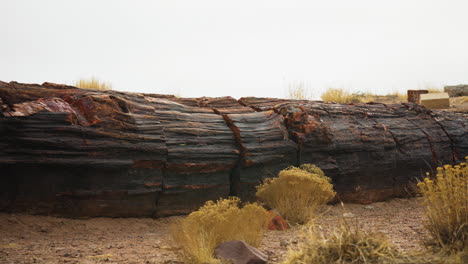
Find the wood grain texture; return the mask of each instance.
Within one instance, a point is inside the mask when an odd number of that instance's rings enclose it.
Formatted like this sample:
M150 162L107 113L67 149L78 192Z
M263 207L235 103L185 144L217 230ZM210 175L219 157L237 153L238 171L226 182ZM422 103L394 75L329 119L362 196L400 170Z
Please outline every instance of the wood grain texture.
M267 177L273 177L284 167L306 163L318 164L331 179L342 200L365 203L404 195L409 184L438 165L460 161L468 154L468 119L467 114L429 110L416 104L362 104L342 105L313 101L266 98L183 98L167 95L85 90L70 86L47 83L41 85L0 82L0 210L21 211L77 217L92 216L161 216L187 213L196 209L207 200L236 195L246 200L254 200L255 186Z

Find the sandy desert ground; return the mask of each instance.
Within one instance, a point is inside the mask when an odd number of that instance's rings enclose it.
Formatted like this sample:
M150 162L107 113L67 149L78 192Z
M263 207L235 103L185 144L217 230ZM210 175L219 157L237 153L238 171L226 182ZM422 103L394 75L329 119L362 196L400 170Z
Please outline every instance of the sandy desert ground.
M168 217L159 219L137 218L95 218L82 220L20 214L13 214L1 213L0 218L0 263L166 263L183 263L178 255L179 251L177 247L173 245L169 237L168 228L175 220L183 216ZM421 250L420 240L427 236L422 225L423 217L422 207L418 198L411 199L395 199L385 202L379 202L368 205L346 204L346 212L365 229L386 233L391 241L406 251ZM293 247L300 243L300 227L294 227L286 231L268 231L260 250L267 254L271 263L279 263L284 257L288 247ZM338 226L343 215L343 210L340 205L330 205L318 222L324 229L332 229Z

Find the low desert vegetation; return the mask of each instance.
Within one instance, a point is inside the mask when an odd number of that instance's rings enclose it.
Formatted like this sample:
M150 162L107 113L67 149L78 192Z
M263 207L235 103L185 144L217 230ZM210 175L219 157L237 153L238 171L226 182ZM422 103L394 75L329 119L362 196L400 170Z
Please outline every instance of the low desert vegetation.
M426 85L425 87L420 90L426 90L430 93L443 93L444 91L444 89L442 87L438 87L433 85Z
M467 161L455 166L447 165L443 167L438 167L436 175L434 176L427 173L427 177L422 181L418 183L418 187L423 197L423 202L427 219L425 226L430 235L430 239L425 243L431 248L440 250L445 253L450 254L461 254L468 258L468 157L465 157Z
M407 95L396 92L390 94L384 95L379 95L371 93L366 93L360 92L352 93L344 89L331 88L324 92L321 97L324 102L333 102L345 104L354 103L380 102L385 103L392 103L407 102Z
M346 104L349 103L358 103L363 101L365 96L357 93L352 93L344 89L330 88L321 95L322 100L326 102L334 102Z
M424 180L417 184L421 194L427 218L425 225L431 238L424 243L432 250L430 254L426 252L412 252L404 253L381 233L363 229L358 223L343 217L339 228L332 230L326 230L315 224L315 219L319 218L318 209L336 196L331 181L318 166L310 164L304 164L299 167L289 167L281 171L276 178L266 179L264 183L257 187L257 197L269 207L274 208L291 223L305 224L300 235L302 243L289 249L283 264L302 264L355 263L362 264L385 263L408 263L419 264L434 263L466 264L468 243L468 156L467 161L455 166L447 165L437 168L437 175L427 174ZM197 211L176 223L171 231L174 240L182 250L186 263L222 263L214 257L214 249L222 242L232 240L243 240L256 248L260 245L270 216L264 208L256 204L246 204L242 206L238 198L231 198L215 202L209 201Z
M429 88L427 89L429 93L443 93L444 91L443 89L439 88Z
M310 173L315 174L320 178L321 178L328 182L331 182L331 179L325 175L325 174L322 169L321 169L317 166L313 164L303 164L299 166L300 169L306 171Z
M343 218L339 229L334 231L326 232L311 222L303 231L304 241L297 249L290 249L283 264L310 264L355 263L409 263L409 258L404 255L397 247L390 243L384 234L375 232L366 232L361 229L357 223L352 225L344 218Z
M290 167L285 169L280 172L277 178L267 178L262 185L258 186L256 196L270 207L275 209L287 220L292 223L303 224L313 219L319 208L334 198L336 194L333 189L330 178L326 177L321 169L314 165L308 164L298 167Z
M239 198L232 197L228 199L222 199L215 202L209 201L202 207L176 223L172 226L171 233L174 241L182 250L184 260L188 263L220 263L220 261L214 258L214 250L222 242L233 240L242 240L255 247L259 246L263 238L270 216L264 208L256 204L244 204L242 208Z
M112 90L112 86L110 83L104 82L101 81L94 77L93 78L87 79L81 79L77 81L76 80L75 86L79 88L86 89L105 90Z
M401 93L397 91L383 95L376 94L371 92L352 92L346 89L340 88L329 88L321 95L321 99L326 102L332 102L344 104L357 103L367 103L371 102L390 103L398 103L407 102L407 94ZM299 82L290 84L287 91L287 98L291 99L302 100L308 100L311 96L309 92L305 87L304 84ZM444 92L442 88L431 86L421 89L427 90L431 93L440 93Z
M287 98L289 99L302 100L306 100L310 99L310 95L308 90L305 87L304 82L294 82L289 84L287 92Z

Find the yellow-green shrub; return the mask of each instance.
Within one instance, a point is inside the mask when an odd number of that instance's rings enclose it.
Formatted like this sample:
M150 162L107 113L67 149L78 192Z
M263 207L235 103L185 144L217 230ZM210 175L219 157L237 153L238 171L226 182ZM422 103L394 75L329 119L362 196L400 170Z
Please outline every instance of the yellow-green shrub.
M427 241L429 245L446 250L450 252L468 251L468 167L466 162L456 166L446 165L443 168L438 166L436 176L431 178L428 172L427 177L422 181L418 183L418 187L423 196L423 201L427 218L425 225L431 236L431 240Z
M299 168L305 171L310 173L315 174L319 177L322 178L328 182L331 182L331 179L325 175L325 173L319 167L314 164L303 164L299 166Z
M313 225L304 231L305 241L295 250L290 250L287 254L284 264L321 264L344 263L409 263L409 259L402 254L397 248L388 241L384 234L371 232L365 232L360 229L358 225L352 226L343 220L339 230L326 234Z
M94 78L88 79L84 79L78 80L75 84L76 87L84 89L88 89L105 90L110 90L112 89L112 85L109 83L103 82L93 77Z
M256 195L269 206L276 209L284 217L290 222L302 224L313 218L318 208L332 199L336 194L333 190L333 186L330 179L326 177L321 169L312 165L302 165L302 169L295 167L290 167L280 172L277 178L270 179L266 179L264 184L258 186Z
M265 230L270 217L267 211L262 207L256 204L246 204L240 209L240 199L232 197L231 198L218 200L217 202L209 201L197 211L192 213L172 226L171 231L173 239L181 248L186 261L192 263L219 263L213 256L214 250L221 242L235 240L243 240L254 247L258 247L262 241Z

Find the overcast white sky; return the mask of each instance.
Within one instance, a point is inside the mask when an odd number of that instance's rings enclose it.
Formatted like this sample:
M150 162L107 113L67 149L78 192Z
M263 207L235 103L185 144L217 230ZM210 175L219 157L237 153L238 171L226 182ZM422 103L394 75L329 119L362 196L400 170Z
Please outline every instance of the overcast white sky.
M253 96L284 97L289 83L304 82L316 98L328 87L346 88L352 91L370 91L381 93L468 82L468 0L400 0L284 1L264 0L231 1L211 0L202 1L84 0L20 0L0 0L0 80L39 83L46 81L71 84L78 79L94 76L111 83L116 90L158 93L178 93L184 96Z

